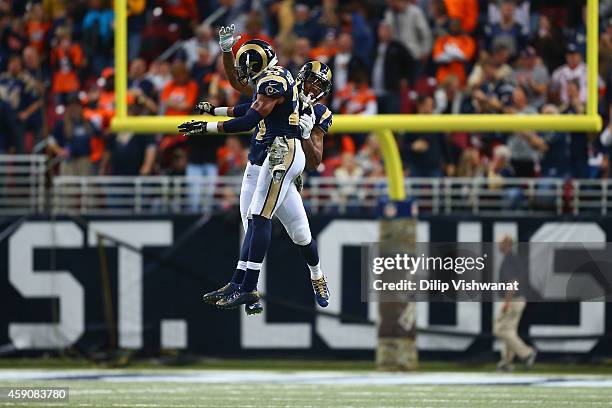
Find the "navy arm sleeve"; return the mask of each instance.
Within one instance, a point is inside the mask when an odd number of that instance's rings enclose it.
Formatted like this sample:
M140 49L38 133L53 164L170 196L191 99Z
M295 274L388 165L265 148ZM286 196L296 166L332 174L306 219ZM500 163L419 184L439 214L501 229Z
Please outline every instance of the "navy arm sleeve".
M251 105L252 105L249 101L249 103L245 103L233 106L233 117L241 117L245 115L248 111Z
M263 118L260 113L254 109L250 108L249 109L244 116L236 118L223 122L223 129L225 133L235 133L252 130Z

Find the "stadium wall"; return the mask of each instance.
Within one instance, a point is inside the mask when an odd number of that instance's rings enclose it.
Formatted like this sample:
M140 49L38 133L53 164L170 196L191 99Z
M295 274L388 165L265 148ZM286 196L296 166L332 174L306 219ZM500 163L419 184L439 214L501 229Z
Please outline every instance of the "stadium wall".
M113 345L147 355L159 353L160 349L176 349L207 356L286 355L317 357L372 357L376 341L377 304L360 303L360 243L377 241L378 222L372 219L315 217L311 220L313 231L319 243L322 261L331 286L333 300L325 315L315 311L306 267L279 224L275 224L273 241L259 288L268 295L264 316L246 317L242 311L219 311L200 302L202 290L214 288L225 281L234 267L239 248L240 228L236 213L208 219L188 216L123 218L4 218L0 222L0 297L4 311L0 316L0 351L31 354L72 347L85 352L107 349ZM562 355L586 358L612 356L612 303L530 303L519 330L549 358ZM497 346L491 335L493 305L488 302L418 304L418 345L422 357L490 358ZM536 235L549 234L553 243L565 236L580 241L580 234L603 232L609 241L612 236L612 218L561 219L557 218L463 218L439 217L419 220L419 240L477 242L494 240L503 232L514 231L523 243Z

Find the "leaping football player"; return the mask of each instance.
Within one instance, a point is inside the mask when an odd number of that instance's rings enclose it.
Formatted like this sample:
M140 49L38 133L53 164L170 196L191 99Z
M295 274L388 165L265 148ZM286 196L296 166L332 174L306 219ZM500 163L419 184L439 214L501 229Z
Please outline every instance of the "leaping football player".
M294 242L301 248L311 272L311 278L317 302L322 307L328 306L329 292L319 264L316 243L312 240L307 219L299 193L294 185L286 182L292 180L284 167L284 163L276 164L276 172L284 173L285 183L276 187L274 180L266 180L266 198L261 198L257 211L251 219L247 216L249 207L256 185L255 179L261 179L260 170L265 161L268 148L274 153L275 149L273 135L265 131L267 120L262 120L251 141L251 150L249 154L249 162L242 184L240 205L243 224L247 232L238 265L231 282L218 290L209 293L204 296L204 301L221 303L220 307L233 307L243 302L229 302L225 306L221 300L230 294L242 291L239 297L246 298L247 314L261 312L261 306L252 293L247 296L253 284L247 277L258 274L262 262L249 261L252 257L253 236L256 230L255 222L262 224L268 223L274 210ZM300 73L307 81L300 83L299 90L300 98L310 112L299 119L302 139L308 168L316 168L320 162L322 151L322 138L331 123L331 112L321 104L310 106L329 92L331 85L331 73L328 68L316 61L306 65ZM262 96L272 97L280 106L284 101L273 97L276 93L287 92L289 86L295 87L289 73L281 67L275 67L273 63L269 63L265 72L254 72L250 74L240 59L248 49L263 55L257 45L261 46L266 53L273 52L267 43L256 40L245 43L238 52L237 57L238 63L235 69L231 47L239 39L233 36L233 26L220 30L220 44L224 52L224 63L232 84L242 93L250 93L254 84L258 91L254 96L253 109ZM248 111L249 103L228 108L218 108L205 101L198 105L200 111L215 115L243 116ZM266 77L280 76L281 86L284 73L288 86L279 88L278 92L268 88L277 85L279 78L267 78L275 80L264 87ZM188 123L193 135L203 128L202 122ZM265 204L272 194L276 194L274 190L278 190L277 204ZM289 116L290 124L295 123L295 104L291 104L294 110ZM269 162L274 159L271 154L267 164L273 172L275 167L270 167ZM285 200L279 200L286 187ZM291 101L295 102L295 90L291 95ZM288 146L295 145L294 141L288 140ZM319 75L310 76L309 71ZM263 260L263 255L255 258ZM275 56L270 58L275 63ZM298 146L296 154L300 155ZM267 218L264 213L271 214Z

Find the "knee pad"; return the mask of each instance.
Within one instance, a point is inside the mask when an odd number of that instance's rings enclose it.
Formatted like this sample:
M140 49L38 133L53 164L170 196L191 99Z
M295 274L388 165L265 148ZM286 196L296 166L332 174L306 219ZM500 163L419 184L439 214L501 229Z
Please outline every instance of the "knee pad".
M301 225L291 231L291 237L294 243L298 245L303 245L301 246L308 245L312 240L311 232L308 225Z

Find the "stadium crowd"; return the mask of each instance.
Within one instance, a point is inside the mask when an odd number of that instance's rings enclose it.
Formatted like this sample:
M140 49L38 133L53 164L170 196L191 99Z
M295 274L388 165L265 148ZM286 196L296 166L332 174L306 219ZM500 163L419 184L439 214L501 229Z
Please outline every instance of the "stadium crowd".
M218 27L234 22L243 39L261 38L274 45L281 63L295 75L303 63L314 58L324 62L333 70L333 92L325 102L335 113L372 115L386 113L481 113L526 114L584 113L586 98L586 37L584 1L510 0L373 0L367 1L301 0L128 0L129 84L129 115L182 115L192 113L196 101L205 99L218 106L234 105L242 98L232 89L224 73L217 41ZM245 167L248 138L235 135L187 140L177 135L136 136L128 132L113 134L108 127L114 108L113 34L114 16L110 0L0 0L0 153L30 153L45 145L50 153L63 159L60 174L75 175L104 174L122 175L181 174L226 175L240 174ZM478 133L455 132L444 134L397 134L406 175L421 177L449 176L502 178L511 177L599 178L608 176L608 150L597 135L558 132ZM324 159L316 174L347 180L384 175L377 138L366 134L334 134L326 138ZM612 1L600 1L600 113L607 119L612 97Z

